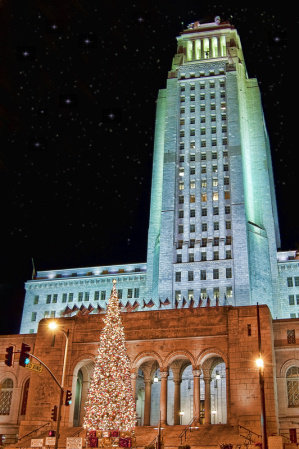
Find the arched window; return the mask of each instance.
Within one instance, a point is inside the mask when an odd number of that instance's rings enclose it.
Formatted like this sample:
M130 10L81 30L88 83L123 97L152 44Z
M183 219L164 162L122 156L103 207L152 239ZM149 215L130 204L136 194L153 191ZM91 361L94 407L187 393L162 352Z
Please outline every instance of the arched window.
M293 366L287 370L286 374L287 384L288 406L289 407L299 407L299 367Z
M1 384L0 389L1 393L0 394L0 415L9 415L10 413L13 389L13 383L12 379L6 378Z
M21 411L21 415L25 415L26 413L27 404L29 388L30 379L28 378L26 381L24 386L23 397Z

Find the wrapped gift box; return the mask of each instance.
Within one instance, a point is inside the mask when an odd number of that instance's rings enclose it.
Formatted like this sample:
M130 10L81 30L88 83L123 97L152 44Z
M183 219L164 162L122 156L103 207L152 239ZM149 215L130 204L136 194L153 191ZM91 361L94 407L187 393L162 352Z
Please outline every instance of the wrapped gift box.
M91 438L95 438L96 436L96 430L91 430L88 432L88 436Z
M111 446L114 447L119 447L119 438L111 438Z
M127 446L127 439L125 438L119 438L119 447L123 447L126 448Z
M102 431L101 430L97 430L96 432L96 436L97 438L101 438L102 436Z
M94 437L90 437L89 440L89 446L92 448L97 448L98 446L98 438Z
M106 447L110 447L111 445L111 439L106 437L105 437L103 438L102 439L103 445L106 449Z
M111 430L111 435L109 436L114 437L119 437L119 431L117 430L113 430L112 432Z
M110 431L103 431L102 434L103 437L107 438L108 437L109 439L110 435Z

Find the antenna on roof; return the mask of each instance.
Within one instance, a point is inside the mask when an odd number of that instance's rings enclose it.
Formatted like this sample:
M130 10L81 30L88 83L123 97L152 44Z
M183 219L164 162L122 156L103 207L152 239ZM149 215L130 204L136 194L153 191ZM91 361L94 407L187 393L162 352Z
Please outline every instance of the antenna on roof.
M184 22L181 22L182 27L182 31L184 31Z

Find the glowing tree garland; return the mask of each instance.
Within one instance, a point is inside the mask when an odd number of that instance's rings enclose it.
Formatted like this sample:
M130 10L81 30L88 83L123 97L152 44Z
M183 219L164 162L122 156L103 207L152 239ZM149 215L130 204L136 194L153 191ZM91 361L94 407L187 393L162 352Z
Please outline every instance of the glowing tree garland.
M88 393L88 398L85 409L86 411L83 427L89 430L102 430L106 431L110 430L131 431L135 428L136 416L135 404L130 375L130 363L126 352L124 332L120 315L118 298L116 287L116 280L113 280L113 287L109 301L106 315L104 319L104 327L100 336L100 341L91 383Z

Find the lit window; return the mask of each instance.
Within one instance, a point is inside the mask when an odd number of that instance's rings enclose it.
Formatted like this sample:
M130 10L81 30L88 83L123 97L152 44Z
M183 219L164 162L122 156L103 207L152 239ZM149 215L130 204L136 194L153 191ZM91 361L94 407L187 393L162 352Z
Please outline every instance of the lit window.
M208 209L204 208L202 210L202 216L207 216L207 210Z
M106 298L106 292L105 291L101 291L101 300L105 300Z
M213 256L214 256L214 260L219 260L219 252L218 251L214 251Z
M216 222L215 220L214 225L214 230L219 230L219 222Z
M66 303L67 301L67 293L63 293L62 296L62 303ZM53 301L54 303L54 298ZM56 301L57 303L57 300Z
M215 173L219 172L218 171L218 168L216 164L215 166L213 163L212 167L212 171Z
M226 236L225 246L226 245L231 245L231 243L232 237L230 236Z
M50 312L49 311L45 311L44 314L44 318L49 318L49 314Z
M207 186L207 180L206 179L202 179L201 182L201 186L202 188L206 188Z
M190 183L190 189L195 189L195 180L191 180Z
M230 206L225 206L225 214L230 214Z
M180 130L180 137L184 137L185 135L185 131L184 130Z
M206 167L207 166L203 165L201 167L201 173L204 174L206 173Z
M183 240L179 240L178 243L177 249L178 247L178 249L182 249L183 245Z
M216 134L216 127L212 127L211 129L211 133L214 134Z
M207 223L202 223L202 232L203 232L207 231Z
M32 312L31 319L32 323L34 321L36 321L37 313L36 312Z
M226 278L232 278L232 269L230 268L226 268Z
M195 195L190 195L190 203L195 203Z
M190 136L195 136L195 129L190 129Z
M181 233L183 233L183 225L179 225L178 227L178 231L179 235Z
M189 253L189 262L194 262L194 253Z
M207 260L206 253L207 252L202 252L201 255L201 261L206 261Z
M179 218L184 218L184 211L183 210L179 210Z
M132 298L133 294L133 289L128 289L127 296L127 298Z
M202 202L206 202L207 200L207 193L202 193L201 196L201 200Z
M195 217L195 209L191 209L190 212L190 217Z
M297 366L293 366L288 369L286 373L286 377L288 401L288 407L291 408L297 408L299 405L299 398L298 394L299 388L299 369ZM290 318L295 318L296 314L294 314L295 316ZM294 333L295 335L295 331L293 331Z
M182 254L177 254L177 263L181 263L182 261Z
M183 102L185 102L185 96L181 96L181 97L180 101Z
M219 237L214 237L213 246L219 246Z
M190 224L190 233L191 233L195 232L195 224Z
M35 305L38 304L39 300L39 295L35 295L34 298L33 304Z
M194 175L195 173L195 166L191 166L190 169L190 175Z
M205 123L205 117L203 116L201 116L201 123Z
M224 194L224 199L226 200L230 199L230 192L229 191L225 191Z
M219 269L213 269L213 279L219 279Z
M287 286L289 287L293 287L293 278L292 277L288 277L287 280Z
M219 197L218 192L213 192L213 201L218 201Z
M289 295L289 305L295 305L295 299L294 295Z
M84 302L85 301L89 301L89 292L85 292Z
M228 297L232 297L233 295L233 293L232 286L228 286L230 287L226 287L226 296Z
M195 117L191 117L190 120L190 124L195 124Z
M213 215L219 215L219 208L217 207L213 207Z
M207 247L207 238L202 238L201 247Z
M192 271L188 271L188 281L193 281L194 279L194 272Z
M181 272L176 272L175 275L175 281L177 282L181 282Z
M214 299L218 299L219 301L219 287L217 287L213 289L213 295Z
M181 291L175 291L175 297L176 301L180 301L181 299Z
M179 197L179 204L183 204L184 202L184 197L185 196L181 195Z
M206 270L201 270L200 274L201 272L201 280L206 280Z
M231 221L226 221L226 229L231 229Z
M183 190L184 188L184 182L179 182L179 190Z
M183 167L179 167L179 176L184 176L184 168Z
M195 106L193 105L191 107L190 105L190 110L191 114L193 112L195 112Z
M226 259L231 259L231 250L226 250Z
M196 154L192 153L190 155L190 162L194 162L195 160L195 155Z

